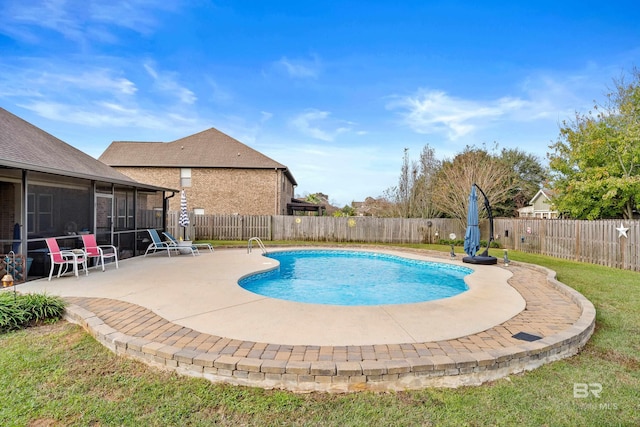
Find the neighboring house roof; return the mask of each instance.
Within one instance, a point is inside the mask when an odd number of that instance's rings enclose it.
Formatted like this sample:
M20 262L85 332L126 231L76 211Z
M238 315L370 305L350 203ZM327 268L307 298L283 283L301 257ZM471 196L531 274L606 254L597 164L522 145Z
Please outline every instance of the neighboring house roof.
M149 142L115 141L110 145L100 157L99 160L111 166L118 167L182 167L205 168L235 168L258 169L282 169L294 185L298 185L286 166L281 164L214 128L209 129L171 142Z
M0 165L10 167L73 177L94 180L101 180L114 183L156 189L161 188L139 183L134 180L79 150L0 107Z
M541 189L534 195L534 196L529 203L529 205L534 205L537 200L542 196L543 197L549 202L551 202L552 192L551 190Z

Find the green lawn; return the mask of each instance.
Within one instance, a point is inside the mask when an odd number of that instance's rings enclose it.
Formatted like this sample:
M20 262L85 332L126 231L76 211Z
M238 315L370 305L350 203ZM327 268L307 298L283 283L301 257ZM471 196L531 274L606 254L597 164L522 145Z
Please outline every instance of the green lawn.
M301 394L244 387L212 384L205 380L183 377L150 368L140 363L115 356L96 342L79 327L64 322L0 335L0 422L3 426L172 425L303 425L374 426L441 425L445 426L524 425L575 426L640 425L640 274L510 251L511 260L535 263L557 271L559 280L577 289L594 303L598 312L596 332L583 351L577 356L547 365L528 373L512 376L483 386L390 393L360 393L343 395ZM603 386L599 397L574 397L574 383L579 396ZM445 247L428 246L428 249L449 250ZM502 250L493 254L502 257ZM423 249L427 245L412 245Z

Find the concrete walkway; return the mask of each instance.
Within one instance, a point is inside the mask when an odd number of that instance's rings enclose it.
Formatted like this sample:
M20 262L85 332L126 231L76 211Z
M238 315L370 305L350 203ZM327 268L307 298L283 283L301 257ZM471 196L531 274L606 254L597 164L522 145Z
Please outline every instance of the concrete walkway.
M455 297L426 303L365 307L342 307L296 303L266 298L244 290L237 285L238 279L253 272L276 267L276 262L261 255L255 250L249 255L245 249L229 249L194 257L157 255L124 260L119 270L109 265L106 272L91 270L89 276L34 281L17 287L20 292L44 292L65 297L73 304L71 317L86 327L99 339L115 351L216 381L300 390L348 391L362 389L401 389L435 385L452 385L481 382L575 353L587 340L593 329L595 310L581 295L552 280L548 271L513 264L508 267L464 265L475 270L466 280L471 290ZM404 257L450 262L442 253L403 251ZM525 340L516 338L524 333Z

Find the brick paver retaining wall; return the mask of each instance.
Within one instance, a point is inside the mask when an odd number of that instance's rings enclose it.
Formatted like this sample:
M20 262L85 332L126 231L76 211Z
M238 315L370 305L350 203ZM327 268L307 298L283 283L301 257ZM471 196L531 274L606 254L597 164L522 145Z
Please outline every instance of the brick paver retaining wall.
M595 308L584 296L556 280L554 272L544 268L513 262L508 268L514 273L509 282L526 300L526 309L504 323L479 333L446 341L357 346L282 345L238 340L206 334L169 322L146 308L125 302L102 298L68 298L67 319L83 326L101 343L117 354L135 358L151 365L218 382L299 391L347 392L365 390L403 390L439 386L475 385L516 373L537 368L543 364L574 355L584 346L593 332L595 324ZM523 340L513 336L522 333L527 337L541 337L533 341Z

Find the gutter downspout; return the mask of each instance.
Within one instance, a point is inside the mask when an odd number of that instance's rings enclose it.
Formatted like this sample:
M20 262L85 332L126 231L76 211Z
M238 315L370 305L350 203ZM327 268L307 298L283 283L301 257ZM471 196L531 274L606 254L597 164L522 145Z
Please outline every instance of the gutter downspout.
M166 216L168 212L168 199L173 198L177 192L173 191L172 191L170 196L164 197L163 198L163 216L162 225L163 231L167 231L167 216Z

